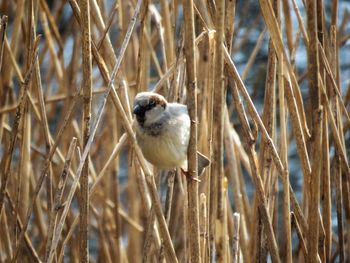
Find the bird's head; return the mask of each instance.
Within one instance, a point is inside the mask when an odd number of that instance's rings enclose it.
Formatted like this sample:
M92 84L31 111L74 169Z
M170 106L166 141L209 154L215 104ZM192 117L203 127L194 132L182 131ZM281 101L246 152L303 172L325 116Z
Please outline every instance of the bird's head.
M152 123L157 121L162 117L167 106L167 101L163 96L156 93L150 92L141 92L136 95L134 101L134 106L133 111L139 124L142 126L146 123Z

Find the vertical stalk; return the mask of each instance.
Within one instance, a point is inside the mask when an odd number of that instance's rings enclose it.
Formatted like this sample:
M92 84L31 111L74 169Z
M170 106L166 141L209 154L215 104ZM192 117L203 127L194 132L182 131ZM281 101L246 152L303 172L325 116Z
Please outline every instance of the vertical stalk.
M136 84L137 82L138 84L138 91L140 91L144 89L148 90L149 63L147 63L149 60L149 51L148 53L149 48L145 45L146 40L147 28L147 17L149 5L148 1L146 0L147 1L143 1L140 12L140 33L139 40L138 63L139 67L138 67Z
M6 15L2 15L0 19L0 72L1 72L3 61L4 48L5 44L6 29L8 21L8 17Z
M344 246L344 237L343 216L344 218L343 211L343 204L342 200L343 196L341 182L341 168L340 161L338 156L336 156L335 159L335 170L334 168L335 174L335 182L336 202L337 222L338 240L339 262L343 263L344 261L345 263Z
M82 49L83 81L82 80L83 98L83 146L85 147L88 141L90 134L91 108L92 94L92 70L91 47L90 9L89 0L80 0L81 19L82 39ZM89 216L89 191L88 187L89 169L89 154L85 161L80 180L80 198L79 202L80 208L79 240L80 246L80 262L84 263L89 262L88 232Z
M229 117L226 110L225 119L225 131L224 135L226 155L227 160L228 176L229 181L233 195L233 201L235 205L235 210L238 212L239 216L238 218L241 220L241 224L239 233L240 235L239 240L242 251L244 263L250 261L249 241L247 229L248 228L246 220L249 216L246 212L244 205L244 201L245 193L241 191L240 186L241 182L239 174L240 172L238 168L239 164L236 155L234 147L235 147L231 130Z
M171 25L171 17L169 9L169 1L164 0L160 0L161 9L162 17L162 21L164 29L165 39L164 39L167 46L166 50L165 48L166 54L166 59L165 64L166 62L166 68L170 68L170 67L174 60L174 48L173 33ZM192 4L193 6L193 1Z
M259 173L257 156L254 147L255 142L250 128L246 116L246 114L239 96L237 86L232 85L233 80L230 84L231 84L234 101L241 125L242 123L243 130L244 146L249 158L249 162L251 167L252 177L254 184L256 189L257 195L258 208L260 213L262 223L265 229L267 237L267 242L270 253L271 254L272 262L280 262L280 258L278 253L278 249L276 239L273 230L267 207L267 202L262 180Z
M236 0L228 0L230 1L226 1L226 5L227 5L225 9L226 9L225 24L225 37L227 45L227 48L230 54L231 54L232 50L232 43L234 32L235 13L236 5Z
M216 228L220 228L223 222L223 209L221 201L222 200L223 160L223 121L225 100L224 99L225 94L223 70L224 70L224 54L223 45L224 41L225 11L225 1L218 1L217 6L215 20L216 31L215 38L215 50L214 87L215 87L213 95L213 134L212 138L213 142L213 151L211 171L211 188L215 190L209 194L216 195L210 198L210 216L209 220L210 228L210 260L213 260L214 242L215 240L216 254L216 261L221 262L224 260L223 255L224 242L223 237L217 237Z
M212 258L213 248L214 244L215 224L216 213L217 201L217 195L216 178L213 174L213 170L212 168L214 160L213 159L213 150L214 144L210 141L209 146L210 155L212 163L208 178L207 191L206 193L208 198L207 206L208 220L208 238L207 243L209 255L208 256L210 261ZM215 63L215 34L213 31L208 33L209 46L208 44L209 52L209 68L208 77L209 109L209 115L208 119L210 123L209 123L208 127L211 141L213 141L214 135L214 112L213 107L214 109L213 100L214 102L215 79L214 73Z
M207 244L206 240L207 228L207 199L205 194L203 193L201 193L199 203L200 201L200 246L201 260L204 262L208 262L207 254L206 252Z
M286 117L285 91L283 75L284 67L284 63L282 59L278 59L277 73L278 77L279 97L280 124L280 153L282 162L285 168L286 173L282 175L283 191L283 223L285 239L285 258L286 262L291 263L292 261L292 241L290 207L290 188L288 162L288 139ZM273 1L273 7L280 26L281 23L280 4L281 6L280 0ZM287 1L284 1L283 4L288 5ZM279 57L282 58L282 53Z
M345 262L344 243L344 221L343 204L343 200L342 173L343 169L341 159L341 151L336 149L334 160L335 162L335 181L336 203L337 220L338 240L339 262ZM333 23L330 28L330 43L331 41L330 50L330 62L333 74L336 78L337 88L339 87L338 62L337 37L337 28L336 23L337 21L336 16L332 20ZM336 137L339 137L338 144L341 144L342 131L342 127L341 122L338 114L339 108L339 104L338 98L333 89L330 96L331 98L331 110L334 117L332 128L332 133L339 135ZM335 1L333 8L333 12L337 14L338 1ZM346 171L345 164L344 166Z
M318 46L317 23L317 1L307 1L306 12L307 10L307 26L309 38L308 55L308 74L309 86L310 108L310 118L311 122L310 128L311 138L312 142L315 135L315 131L314 127L316 127L317 115L316 116L320 103L320 95L318 79L319 66L318 53Z
M188 181L187 179L188 187L188 228L187 232L189 240L190 256L190 261L193 263L201 262L200 257L199 229L198 188L198 182L192 179L197 179L198 176L197 165L197 100L196 93L197 87L195 53L195 42L194 14L193 1L191 0L185 0L183 2L185 25L185 48L187 83L187 95L188 93L187 104L191 124L190 129L190 136L188 150Z
M48 260L50 255L52 243L52 241L54 237L55 232L57 223L58 213L62 204L62 197L66 184L70 166L71 164L72 158L76 148L76 142L77 140L74 136L71 141L62 172L55 193L55 195L53 207L50 212L49 219L49 224L47 234L47 239L45 255L45 262L49 262Z
M322 219L324 223L325 233L325 261L329 263L331 258L332 238L332 213L331 215L332 207L331 184L330 169L329 142L328 137L329 139L328 123L327 121L328 115L327 111L323 111L323 131L322 135L323 137L322 141L323 145L322 150L322 159L323 157L322 166L322 181L323 185L322 194L322 198L323 202L322 207Z
M120 191L119 180L120 172L118 166L119 168L119 159L115 159L112 170L112 175L114 175L112 180L113 184L112 191L112 199L114 203L114 208L113 213L115 225L115 232L114 230L115 236L115 259L117 262L121 262L121 241L120 243L121 235L121 222L119 214L120 197L119 199ZM114 130L114 137L118 135L117 131L118 129L116 119L112 119L112 123ZM115 114L117 114L115 110L111 112ZM113 141L117 141L116 139Z
M325 39L324 34L325 33L324 8L323 0L317 0L316 12L317 18L317 36L319 41L318 45L324 47L324 43ZM328 145L328 141L323 135L325 132L328 136L328 130L326 133L327 125L323 124L325 122L327 122L326 115L326 109L321 113L323 114L322 119L322 125L318 128L322 130L322 135L321 142L323 146L319 149L322 152L321 157L324 161L319 164L326 169L321 169L319 177L323 179L323 175L327 172L327 160L323 158L324 153L328 157L327 153L329 149ZM319 236L319 255L322 262L326 261L326 229L327 223L323 221L323 217L321 217L320 228L321 229L323 224L323 230L325 231L320 231ZM321 78L323 83L327 83L326 82L325 68L323 63L320 63L318 71L319 73L319 78ZM321 188L321 183L319 193L320 195L324 194ZM328 200L322 199L323 201L328 202ZM323 185L327 185L326 181Z
M283 12L285 20L286 30L287 43L290 54L291 53L293 49L293 28L291 16L289 2L288 0L283 0L282 2ZM277 13L276 16L277 18Z
M309 225L307 236L308 238L308 244L307 242L308 249L308 253L307 262L311 263L313 262L317 262L318 258L318 246L319 224L319 203L320 181L320 172L322 156L322 146L321 142L322 136L322 119L323 115L322 113L322 109L320 109L315 124L318 125L314 127L316 132L314 140L314 144L313 155L314 158L312 168L310 190L311 190L309 204L308 226Z
M232 255L232 261L233 263L237 263L239 262L240 246L239 247L240 241L240 214L238 213L234 213L233 216L233 226L234 230L233 237L233 241L232 250L233 248Z

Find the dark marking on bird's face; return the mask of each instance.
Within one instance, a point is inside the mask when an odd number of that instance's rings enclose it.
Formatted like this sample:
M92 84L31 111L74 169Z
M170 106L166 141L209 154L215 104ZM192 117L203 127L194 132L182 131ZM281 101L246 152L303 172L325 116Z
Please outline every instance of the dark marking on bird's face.
M137 94L135 98L133 112L135 115L138 122L142 127L144 123L146 118L146 113L154 108L159 105L165 109L166 107L167 102L164 97L158 94L150 92L144 92Z

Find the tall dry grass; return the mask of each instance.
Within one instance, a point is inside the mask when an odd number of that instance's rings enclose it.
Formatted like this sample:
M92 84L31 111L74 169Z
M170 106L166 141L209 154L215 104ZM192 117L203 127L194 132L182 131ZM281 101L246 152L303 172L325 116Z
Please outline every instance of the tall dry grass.
M350 260L350 218L349 119L350 89L347 64L341 54L349 53L349 10L341 10L339 1L300 1L260 0L259 3L203 0L173 1L132 1L74 0L62 1L24 0L0 2L0 159L0 262L267 262L346 262ZM133 119L131 107L135 94L150 87L171 100L187 104L191 121L191 136L188 153L189 171L192 177L197 177L196 149L211 157L211 166L201 178L201 182L184 178L179 171L162 172L148 164L137 145L132 126ZM308 64L300 66L302 50L306 50ZM252 32L259 32L253 47L249 48ZM267 42L267 58L258 58ZM243 66L235 58L243 55L248 58ZM259 80L258 67L264 66L264 75Z

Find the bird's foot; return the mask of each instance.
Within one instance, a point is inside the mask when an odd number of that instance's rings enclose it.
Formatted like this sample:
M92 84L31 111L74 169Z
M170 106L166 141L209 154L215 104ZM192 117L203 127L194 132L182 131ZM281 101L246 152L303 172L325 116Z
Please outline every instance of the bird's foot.
M200 182L202 181L197 178L195 178L189 175L191 174L189 172L184 170L185 169L180 168L183 175L184 175L189 179L193 180L199 183Z

